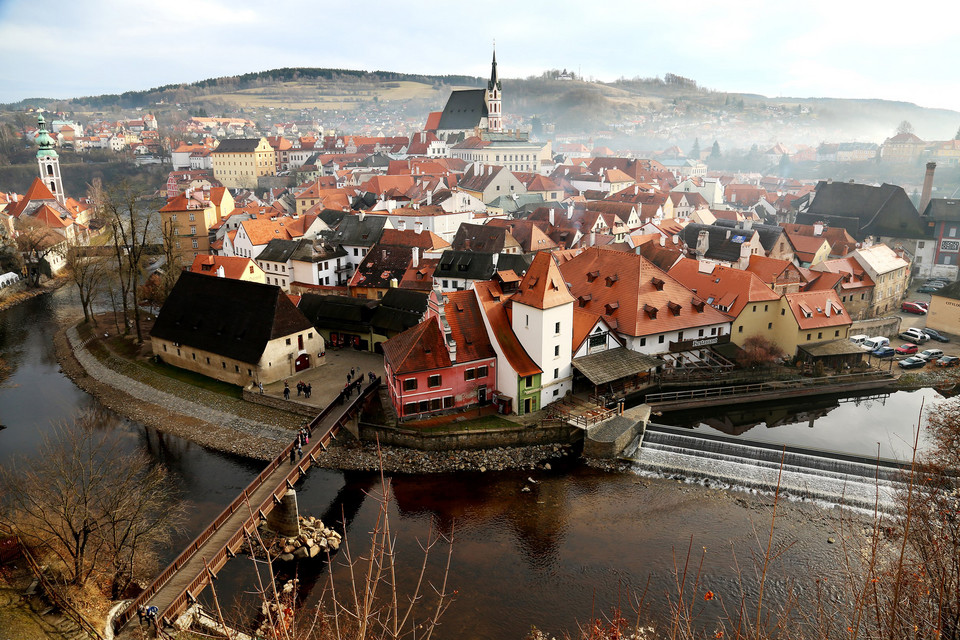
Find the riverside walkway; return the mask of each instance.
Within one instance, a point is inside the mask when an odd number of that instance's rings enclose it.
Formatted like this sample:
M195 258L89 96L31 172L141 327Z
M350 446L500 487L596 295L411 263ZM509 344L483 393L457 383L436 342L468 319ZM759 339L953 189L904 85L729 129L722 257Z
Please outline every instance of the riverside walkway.
M885 372L867 372L825 377L778 381L690 390L647 394L644 402L657 411L667 411L773 400L881 388L892 384L897 378Z
M172 624L193 602L227 561L245 544L247 535L254 530L286 493L316 461L315 452L325 450L342 426L359 412L366 399L376 393L382 379L378 377L361 389L356 398L345 402L334 400L308 425L311 433L310 441L303 449L303 457L291 463L291 452L296 444L292 441L241 493L126 609L117 615L114 621L115 630L120 631L135 614L139 606L156 606L159 611L158 619L161 625Z

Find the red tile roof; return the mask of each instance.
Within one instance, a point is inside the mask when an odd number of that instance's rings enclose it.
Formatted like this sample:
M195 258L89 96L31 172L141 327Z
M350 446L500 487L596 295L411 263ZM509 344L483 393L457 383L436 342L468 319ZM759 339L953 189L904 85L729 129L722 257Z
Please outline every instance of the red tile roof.
M785 299L801 330L806 330L838 326L850 325L852 321L844 308L836 291L830 290L794 293L785 295Z
M707 325L729 323L729 318L710 306L675 279L639 255L592 246L560 266L560 270L580 308L584 310L601 314L608 323L620 333L635 336L645 336Z
M489 340L477 299L472 291L459 291L446 293L447 302L444 307L444 315L450 327L453 338L457 345L456 362L460 363L496 357L496 353Z
M385 359L395 374L411 373L450 367L452 363L437 315L432 317L386 341L382 346Z
M535 375L543 372L527 353L519 341L512 328L505 306L505 297L498 283L491 281L479 281L474 284L474 290L485 314L495 338L509 365L521 376Z
M254 267L254 272L260 271L260 267L255 264L252 259L241 257L202 255L198 255L189 269L192 272L216 276L218 268L222 266L224 269L224 277L234 279L240 279L246 274L250 272L250 267Z
M539 309L548 309L574 302L555 260L550 252L538 252L520 283L517 293L513 296L512 301Z
M696 292L699 297L706 299L710 305L723 307L731 317L737 317L747 304L753 302L766 302L779 300L780 296L771 289L756 275L751 272L713 264L704 263L688 258L683 258L670 269L669 273L689 289Z

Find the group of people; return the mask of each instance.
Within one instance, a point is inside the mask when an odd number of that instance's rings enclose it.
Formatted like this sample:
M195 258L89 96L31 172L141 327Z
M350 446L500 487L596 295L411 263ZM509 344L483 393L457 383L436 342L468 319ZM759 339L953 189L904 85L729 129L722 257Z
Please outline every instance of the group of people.
M310 442L309 441L310 431L302 425L298 430L294 445L290 452L290 463L292 464L303 457L303 447Z
M312 383L305 383L302 381L297 382L297 395L300 396L301 394L306 398L310 398L312 391Z

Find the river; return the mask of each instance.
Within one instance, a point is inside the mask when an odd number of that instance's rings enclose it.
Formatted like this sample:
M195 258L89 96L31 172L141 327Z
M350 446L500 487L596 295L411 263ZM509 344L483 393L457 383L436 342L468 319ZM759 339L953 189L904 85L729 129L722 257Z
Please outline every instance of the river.
M418 543L432 529L454 534L455 542L449 584L458 594L442 621L439 638L522 638L533 624L557 634L608 610L626 591L647 592L650 619L662 619L666 594L673 592L674 561L681 561L690 544L697 559L706 547L701 588L716 592L717 602L704 603L703 619L707 624L719 614L722 597L734 598L739 591L733 556L752 573L751 558L769 525L770 496L726 490L662 478L603 473L575 461L550 471L397 476L391 479L389 514L398 545L404 587L410 584L421 561ZM51 340L60 319L78 315L73 289L67 287L0 313L0 354L13 370L0 389L0 462L42 454L44 434L55 424L96 403L59 371ZM111 414L110 425L134 448L143 449L167 465L176 481L189 514L187 525L162 553L167 562L254 478L263 463L218 453ZM785 503L776 541L784 548L767 591L781 601L801 590L792 580L821 575L838 565L839 545L827 545L827 536L837 535L836 508L807 504ZM378 514L376 475L312 469L297 490L301 514L347 518L347 534L355 551L365 546ZM228 610L232 601L249 599L253 563L238 557L224 568L217 583L219 596ZM326 568L301 568L302 601L315 604L327 579ZM896 416L916 415L920 395L893 395L874 415L890 414L891 403L903 404ZM431 557L431 568L438 572L445 558L440 550ZM337 580L344 578L342 552L335 560ZM757 584L747 575L743 586L749 598ZM825 429L830 429L830 412L816 418Z

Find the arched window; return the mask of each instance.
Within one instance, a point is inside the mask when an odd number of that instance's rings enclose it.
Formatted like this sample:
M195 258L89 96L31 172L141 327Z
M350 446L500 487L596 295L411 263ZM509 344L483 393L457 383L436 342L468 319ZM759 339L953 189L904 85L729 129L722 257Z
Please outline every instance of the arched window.
M53 166L48 164L47 167L47 172L48 176L52 176L53 174Z
M50 190L54 193L56 193L56 185L54 181L50 181Z

